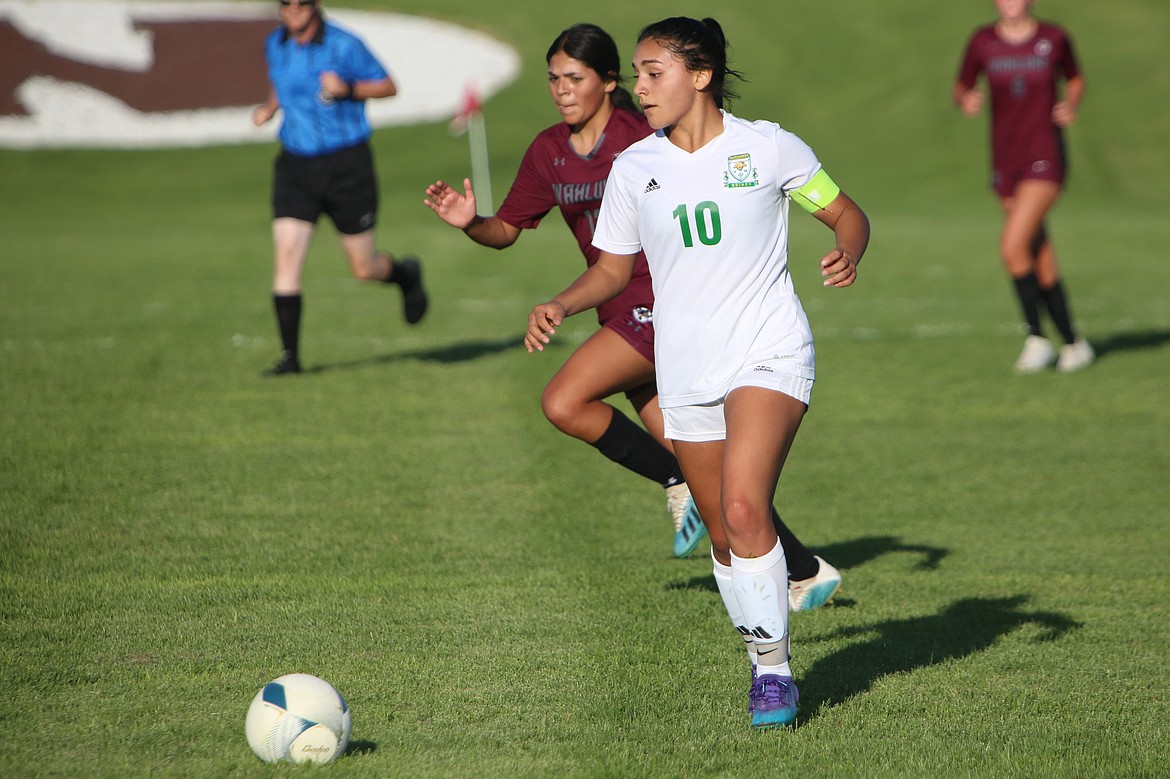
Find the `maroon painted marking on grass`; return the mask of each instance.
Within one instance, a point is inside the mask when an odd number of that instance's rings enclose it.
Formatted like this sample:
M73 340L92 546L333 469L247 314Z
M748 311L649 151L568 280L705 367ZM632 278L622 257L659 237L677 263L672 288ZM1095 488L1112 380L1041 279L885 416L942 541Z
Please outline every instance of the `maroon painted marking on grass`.
M138 72L86 64L50 52L43 44L26 37L8 21L0 21L0 116L29 116L15 95L19 86L34 75L83 84L107 94L144 113L181 111L254 105L264 100L269 88L263 50L264 39L277 25L271 20L188 21L135 23L134 29L152 34L154 59L148 72Z

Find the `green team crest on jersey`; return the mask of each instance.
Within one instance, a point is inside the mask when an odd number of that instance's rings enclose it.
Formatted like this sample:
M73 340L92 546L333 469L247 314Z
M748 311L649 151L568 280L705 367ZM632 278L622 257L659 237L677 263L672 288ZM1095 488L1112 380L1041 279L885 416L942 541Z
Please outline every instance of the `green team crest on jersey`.
M727 168L723 175L725 188L734 188L753 187L759 184L759 175L757 170L752 164L750 153L742 153L729 156L727 162Z

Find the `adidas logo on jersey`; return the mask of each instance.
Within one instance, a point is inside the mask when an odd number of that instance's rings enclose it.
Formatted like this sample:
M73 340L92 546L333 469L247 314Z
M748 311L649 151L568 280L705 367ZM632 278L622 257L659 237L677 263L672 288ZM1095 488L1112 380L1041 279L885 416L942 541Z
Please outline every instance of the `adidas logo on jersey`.
M660 189L660 186L654 178L651 178L644 190L644 194Z

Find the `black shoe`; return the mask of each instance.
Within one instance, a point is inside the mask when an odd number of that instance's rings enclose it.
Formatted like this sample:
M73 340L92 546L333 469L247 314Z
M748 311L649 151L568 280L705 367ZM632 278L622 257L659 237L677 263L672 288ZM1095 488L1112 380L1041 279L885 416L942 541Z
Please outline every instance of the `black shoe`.
M421 282L421 269L417 257L410 255L406 255L395 264L392 281L400 286L403 292L404 306L404 315L408 324L415 324L421 320L425 314L428 306L428 298Z
M279 360L273 367L266 372L266 375L273 376L277 376L291 374L300 374L302 371L298 358L288 351L284 351Z

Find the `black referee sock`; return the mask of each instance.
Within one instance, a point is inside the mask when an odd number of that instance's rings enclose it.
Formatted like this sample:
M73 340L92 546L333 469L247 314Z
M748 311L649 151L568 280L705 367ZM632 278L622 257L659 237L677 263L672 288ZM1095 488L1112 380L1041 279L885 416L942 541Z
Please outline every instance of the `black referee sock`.
M1053 287L1040 290L1040 295L1044 302L1051 318L1066 344L1072 344L1076 340L1075 331L1071 322L1071 317L1063 287L1062 282L1058 281Z
M613 409L610 423L600 438L592 445L608 458L630 470L665 487L669 487L684 481L681 469L674 455L645 430L631 421L617 409Z
M785 555L788 571L788 579L795 581L799 581L810 578L816 575L819 569L819 564L813 555L800 541L785 524L773 506L772 511L772 521Z
M1029 334L1038 336L1042 335L1040 324L1039 304L1041 296L1040 288L1035 273L1030 273L1025 276L1014 279L1015 289L1020 302L1025 321L1029 329Z
M273 299L283 350L291 355L294 360L298 359L299 339L299 328L302 310L303 299L301 294L289 295L274 294Z

